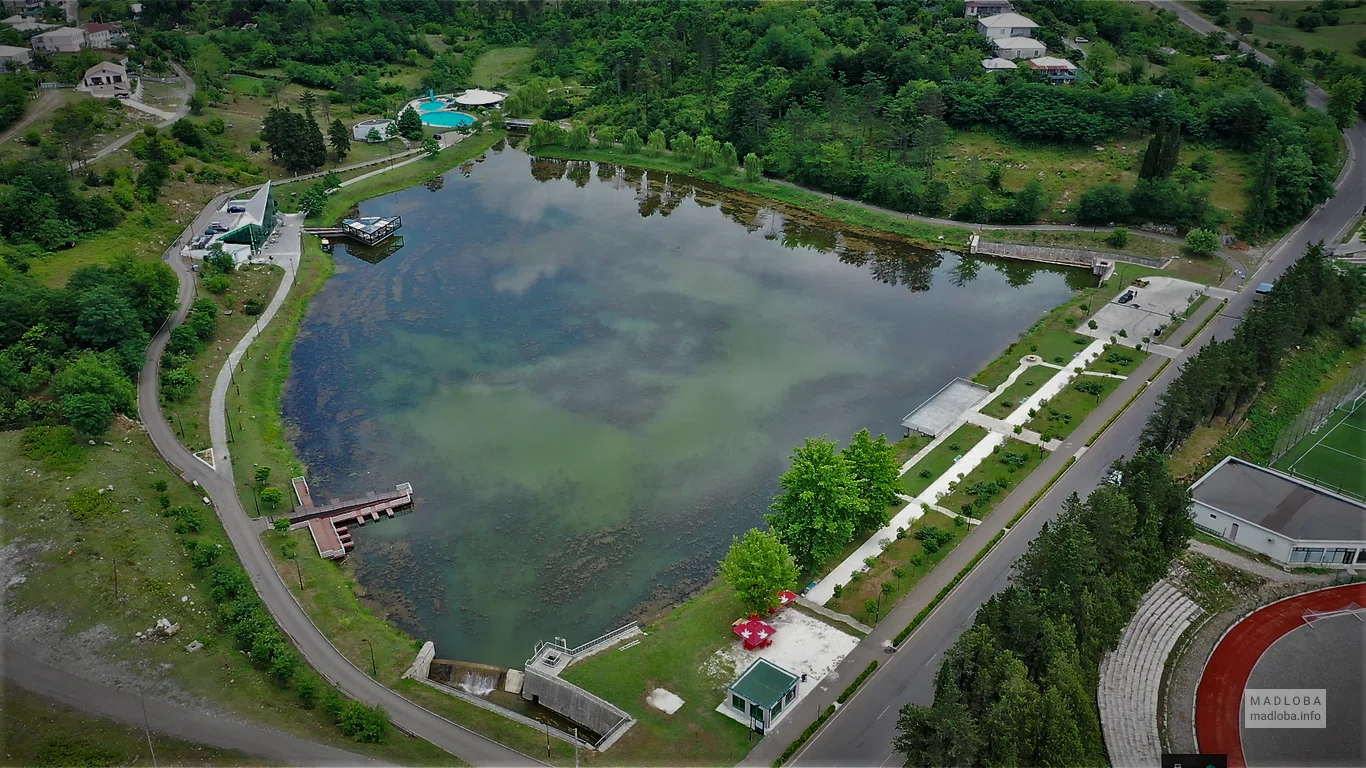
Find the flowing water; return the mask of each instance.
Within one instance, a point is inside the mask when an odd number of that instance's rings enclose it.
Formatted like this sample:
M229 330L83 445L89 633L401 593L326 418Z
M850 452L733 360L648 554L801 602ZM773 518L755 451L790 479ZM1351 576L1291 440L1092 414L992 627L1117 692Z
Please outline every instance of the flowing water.
M439 657L517 666L530 655L535 639L562 636L575 646L647 609L667 605L707 582L732 536L761 523L793 445L823 433L843 441L863 426L899 438L901 417L955 376L968 376L1047 310L1090 279L1089 274L935 254L810 214L782 209L690 179L604 164L535 160L512 148L503 148L438 180L361 204L362 215L403 215L403 248L373 264L337 251L337 272L311 303L296 342L283 408L316 496L339 499L411 481L418 499L416 513L353 530L358 581L391 618L419 638L435 640Z

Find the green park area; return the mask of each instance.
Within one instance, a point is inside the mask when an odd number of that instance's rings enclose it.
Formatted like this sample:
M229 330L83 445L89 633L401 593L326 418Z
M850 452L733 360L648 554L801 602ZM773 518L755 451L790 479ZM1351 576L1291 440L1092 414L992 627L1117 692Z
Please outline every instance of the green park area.
M963 424L919 461L905 474L901 476L901 491L909 496L916 497L938 478L951 469L960 457L987 435L985 428L972 424Z
M1137 349L1132 346L1124 346L1117 344L1113 344L1106 347L1097 358L1088 365L1085 370L1089 372L1102 373L1127 377L1147 359L1148 353Z
M1039 389L1050 379L1058 373L1058 369L1046 366L1032 366L1020 374L1015 381L1007 387L989 403L981 408L981 412L989 416L1002 419L1015 411L1023 401Z
M1318 428L1307 434L1274 463L1273 467L1356 499L1366 499L1366 409L1360 396L1342 404L1331 412Z
M1225 9L1214 17L1229 31L1241 33L1270 47L1297 46L1307 51L1320 49L1351 57L1362 57L1366 52L1366 44L1360 42L1366 38L1366 8L1351 2L1283 2L1275 3L1235 1L1224 3ZM1194 4L1197 9L1205 10L1198 4Z
M1035 416L1025 424L1025 428L1053 438L1060 439L1067 437L1082 423L1087 415L1098 406L1100 402L1121 384L1122 380L1107 376L1097 376L1082 374L1076 378L1063 390L1049 399L1040 403Z
M999 502L1043 461L1047 453L1038 447L1009 437L1003 444L994 448L992 453L971 472L958 482L949 493L938 500L939 506L957 514L965 514L974 519L981 520L986 518Z
M875 625L927 574L965 538L970 529L966 525L937 512L928 511L907 529L898 532L896 538L888 542L867 570L855 575L848 584L836 589L835 596L826 603L826 607L853 617L864 624Z

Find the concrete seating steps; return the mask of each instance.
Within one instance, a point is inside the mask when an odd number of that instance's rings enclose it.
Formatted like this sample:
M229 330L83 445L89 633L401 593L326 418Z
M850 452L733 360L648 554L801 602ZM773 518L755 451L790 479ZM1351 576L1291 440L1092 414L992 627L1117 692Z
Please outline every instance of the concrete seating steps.
M1158 581L1143 598L1134 617L1126 628L1116 648L1101 661L1098 701L1107 748L1114 766L1152 765L1160 759L1160 742L1157 720L1158 698L1165 662L1181 635L1200 613L1200 608L1164 578Z

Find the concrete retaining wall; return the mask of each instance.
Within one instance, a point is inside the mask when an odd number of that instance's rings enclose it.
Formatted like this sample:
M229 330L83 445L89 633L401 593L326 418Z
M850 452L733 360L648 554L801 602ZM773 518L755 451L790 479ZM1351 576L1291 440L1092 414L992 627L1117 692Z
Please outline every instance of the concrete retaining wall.
M621 727L633 720L629 714L599 697L577 686L555 677L544 674L530 666L526 669L522 690L523 698L534 701L586 727L608 739Z
M974 236L971 248L972 254L1088 268L1092 267L1098 259L1107 259L1157 268L1165 267L1169 260L1108 251L1073 248L1067 248L984 241Z

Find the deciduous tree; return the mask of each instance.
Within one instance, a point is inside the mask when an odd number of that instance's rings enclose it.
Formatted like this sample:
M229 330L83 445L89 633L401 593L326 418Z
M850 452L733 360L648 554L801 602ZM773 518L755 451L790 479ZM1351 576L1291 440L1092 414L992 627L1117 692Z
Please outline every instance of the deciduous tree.
M856 523L865 513L866 504L844 458L835 451L835 444L824 438L806 440L804 445L794 449L791 468L779 480L783 491L773 502L773 513L767 516L772 530L787 547L803 570L810 572L838 553L853 535Z
M755 613L767 613L778 605L778 592L795 588L798 573L797 566L788 548L771 533L752 528L742 537L735 537L729 551L721 563L721 574L748 610Z

